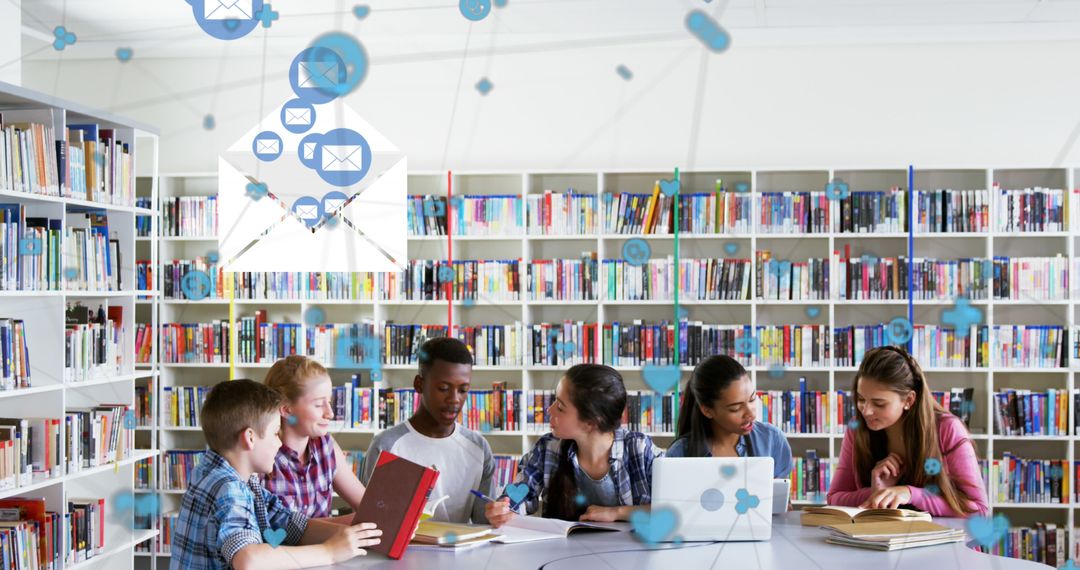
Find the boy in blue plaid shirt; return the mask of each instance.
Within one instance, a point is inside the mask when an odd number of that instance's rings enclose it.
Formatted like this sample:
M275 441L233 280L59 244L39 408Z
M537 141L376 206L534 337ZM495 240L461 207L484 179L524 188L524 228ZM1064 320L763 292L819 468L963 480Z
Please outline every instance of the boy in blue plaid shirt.
M239 379L219 383L209 391L200 418L209 449L192 475L172 538L170 570L214 570L231 568L247 570L258 564L259 570L321 566L341 562L366 553L365 548L379 543L381 533L371 522L348 526L312 519L284 507L280 501L262 487L262 476L271 471L281 442L279 436L281 396L269 388L251 380Z

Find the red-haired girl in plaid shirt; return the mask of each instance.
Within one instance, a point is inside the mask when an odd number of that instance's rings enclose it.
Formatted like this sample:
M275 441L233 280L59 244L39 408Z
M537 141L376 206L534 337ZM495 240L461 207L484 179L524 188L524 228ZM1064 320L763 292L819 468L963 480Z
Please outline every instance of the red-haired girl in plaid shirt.
M334 490L356 511L366 488L347 465L344 453L329 433L330 421L335 418L331 402L332 384L326 369L319 363L307 357L293 355L277 361L270 369L264 383L282 395L281 446L277 454L273 471L266 477L265 488L279 497L287 507L313 518L330 517ZM347 525L351 520L351 515L345 515L340 522Z

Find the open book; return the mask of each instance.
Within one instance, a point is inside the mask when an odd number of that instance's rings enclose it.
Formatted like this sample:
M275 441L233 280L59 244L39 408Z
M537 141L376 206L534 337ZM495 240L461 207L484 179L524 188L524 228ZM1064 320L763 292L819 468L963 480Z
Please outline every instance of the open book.
M959 542L964 540L965 535L963 529L954 529L923 520L915 520L908 522L893 521L834 525L824 527L833 532L825 541L829 543L883 551L890 551L918 547Z
M580 531L623 531L629 528L626 523L602 523L567 521L556 519L520 515L512 517L508 523L495 531L500 534L492 541L500 543L509 544L567 537L572 533Z
M801 517L801 525L806 526L817 526L871 522L890 521L932 521L932 517L928 512L906 509L866 509L855 507L834 506L806 507Z

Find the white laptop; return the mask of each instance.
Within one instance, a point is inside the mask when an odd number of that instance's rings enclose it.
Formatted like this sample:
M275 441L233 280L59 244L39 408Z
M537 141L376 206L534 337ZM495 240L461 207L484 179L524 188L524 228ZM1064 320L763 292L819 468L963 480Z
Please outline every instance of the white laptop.
M676 512L676 530L669 534L667 541L757 541L770 539L774 497L773 473L774 463L772 457L720 458L662 458L654 459L652 481L652 511L668 507Z

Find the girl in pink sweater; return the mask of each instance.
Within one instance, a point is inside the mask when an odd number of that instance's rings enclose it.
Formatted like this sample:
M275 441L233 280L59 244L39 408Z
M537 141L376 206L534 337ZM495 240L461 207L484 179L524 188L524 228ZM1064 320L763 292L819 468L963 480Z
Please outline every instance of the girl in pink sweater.
M856 375L853 391L856 395L857 427L846 430L839 460L828 494L828 504L869 508L895 508L904 503L938 516L955 517L987 514L988 505L974 447L961 420L947 411L933 398L926 378L917 362L903 349L893 346L883 346L867 352Z

